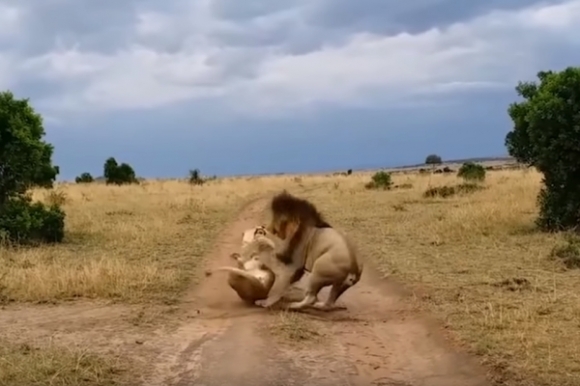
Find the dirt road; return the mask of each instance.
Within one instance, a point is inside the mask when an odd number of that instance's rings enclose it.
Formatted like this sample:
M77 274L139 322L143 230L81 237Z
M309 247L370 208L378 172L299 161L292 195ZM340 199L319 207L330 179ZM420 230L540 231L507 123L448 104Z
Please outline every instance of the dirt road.
M244 306L226 283L225 275L212 275L188 295L188 301L196 306L191 323L181 326L170 339L175 343L173 353L164 353L155 377L148 381L150 385L161 385L165 379L175 385L203 385L207 386L231 384L246 385L370 385L393 386L487 386L482 370L477 368L473 361L453 351L438 334L437 329L414 317L412 312L407 312L404 302L396 290L377 278L372 266L368 264L360 282L340 299L349 308L344 311L303 317L311 328L323 335L315 342L287 343L268 332L280 319L279 312ZM228 255L239 248L243 230L256 225L266 204L266 200L259 200L248 206L236 221L228 226L207 261L210 266L232 265Z
M0 312L0 328L11 329L14 334L30 334L55 336L66 342L90 341L92 347L100 347L129 355L147 370L133 379L135 383L147 386L173 385L178 386L256 385L273 386L308 385L455 386L487 386L483 370L470 358L457 352L444 340L438 327L426 321L406 306L405 298L395 286L379 279L369 261L360 283L344 294L340 301L349 309L332 313L305 314L298 320L313 333L314 340L291 341L283 334L276 334L276 327L282 320L279 312L245 306L227 285L225 275L215 273L190 290L176 314L177 323L174 327L154 328L138 330L127 321L127 315L134 314L135 310L121 307L78 305L66 311L61 307L31 312L24 308ZM257 224L267 201L259 200L247 206L236 221L225 228L207 262L209 266L231 265L229 254L239 249L242 231Z

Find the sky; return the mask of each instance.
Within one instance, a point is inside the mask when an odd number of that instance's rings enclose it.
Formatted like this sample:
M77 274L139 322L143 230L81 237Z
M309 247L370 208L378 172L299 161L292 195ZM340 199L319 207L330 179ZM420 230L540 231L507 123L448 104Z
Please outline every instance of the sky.
M559 70L580 62L580 0L561 1L507 0L159 0L0 0L0 90L11 89L18 98L30 98L31 105L43 115L47 141L55 145L54 162L61 167L60 179L71 179L83 172L101 175L105 159L111 156L134 167L138 175L146 178L185 177L189 169L198 168L207 175L307 172L386 167L423 162L428 153L437 153L444 159L507 155L503 139L512 126L506 108L518 98L514 90L519 80L535 80L538 70Z

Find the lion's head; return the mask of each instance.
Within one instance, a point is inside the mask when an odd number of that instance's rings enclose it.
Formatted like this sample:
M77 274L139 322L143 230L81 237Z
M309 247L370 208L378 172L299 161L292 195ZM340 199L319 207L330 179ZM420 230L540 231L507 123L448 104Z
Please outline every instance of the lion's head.
M273 197L270 204L271 220L266 230L283 240L294 235L300 229L309 226L319 228L331 228L331 225L326 222L321 214L313 204L304 199L298 198L290 194L286 190Z

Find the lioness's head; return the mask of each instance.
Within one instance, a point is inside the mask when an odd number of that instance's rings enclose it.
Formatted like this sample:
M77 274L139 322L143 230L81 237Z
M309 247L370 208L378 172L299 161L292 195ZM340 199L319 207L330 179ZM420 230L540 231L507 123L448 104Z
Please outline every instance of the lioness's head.
M242 245L244 246L250 243L258 236L265 236L267 235L266 228L264 225L260 225L246 230L242 233Z
M310 226L320 228L330 228L331 226L324 220L322 216L313 204L306 200L295 197L290 194L286 191L284 191L273 198L270 205L271 216L271 220L266 229L269 232L283 240L294 235L301 226Z

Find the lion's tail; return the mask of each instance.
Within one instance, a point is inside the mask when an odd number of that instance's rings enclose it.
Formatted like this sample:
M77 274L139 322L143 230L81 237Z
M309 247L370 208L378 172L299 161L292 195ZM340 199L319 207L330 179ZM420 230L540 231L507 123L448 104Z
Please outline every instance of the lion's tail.
M346 243L350 253L351 261L351 268L349 273L343 282L345 285L352 286L356 284L360 279L362 275L363 267L363 263L358 258L358 252L349 237L345 234Z
M358 282L359 278L357 274L355 273L349 273L343 282L343 285L348 286L352 286Z

